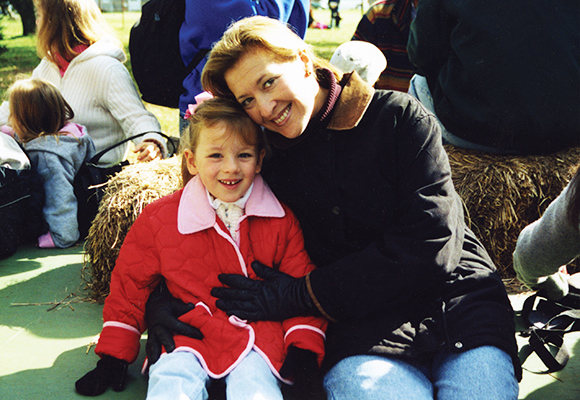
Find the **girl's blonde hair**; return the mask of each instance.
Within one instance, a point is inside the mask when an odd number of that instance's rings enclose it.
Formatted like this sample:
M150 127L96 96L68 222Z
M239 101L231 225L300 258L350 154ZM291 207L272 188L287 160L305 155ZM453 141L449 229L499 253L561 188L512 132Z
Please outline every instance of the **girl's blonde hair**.
M49 82L41 79L23 79L15 82L9 89L9 99L10 121L13 128L24 143L44 135L57 134L65 125L70 120L74 117L74 112L70 106L65 100L59 90Z
M46 58L53 63L58 64L57 54L69 62L79 54L72 49L78 45L85 45L90 46L100 39L107 36L115 38L115 34L104 19L95 0L34 0L38 20L37 43L37 53L42 58ZM122 44L118 40L118 46L122 49Z
M229 99L215 97L205 101L196 108L194 113L189 120L189 126L181 138L180 145L182 161L182 178L184 186L193 177L187 167L187 161L184 154L185 148L195 153L199 140L200 135L203 130L214 126L219 123L223 123L231 134L239 135L245 143L255 146L257 154L264 150L268 151L265 134L261 128L256 124L250 118L236 101Z
M273 61L280 62L288 62L293 61L302 53L306 54L313 62L314 69L323 68L330 69L335 75L338 82L343 75L327 61L315 55L311 47L286 25L278 20L261 16L253 16L241 20L231 25L225 32L221 39L214 44L207 62L203 70L201 81L204 89L210 92L215 96L228 97L233 96L225 80L225 73L233 67L244 55L261 50L271 55Z

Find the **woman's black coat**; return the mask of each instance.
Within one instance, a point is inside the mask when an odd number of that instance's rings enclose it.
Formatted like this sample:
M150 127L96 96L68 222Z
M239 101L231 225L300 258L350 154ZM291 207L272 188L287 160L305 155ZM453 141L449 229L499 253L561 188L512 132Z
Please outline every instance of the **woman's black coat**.
M347 356L362 354L382 354L425 360L440 350L459 352L485 345L496 346L510 354L516 367L516 376L520 375L515 336L514 315L503 284L483 246L465 225L462 204L452 184L450 167L435 119L417 102L405 93L373 90L355 74L342 80L344 86L327 127L309 127L290 147L274 149L272 157L267 160L262 173L278 197L292 208L301 223L308 253L319 268L310 274L310 287L321 312L332 321L327 332L326 369Z

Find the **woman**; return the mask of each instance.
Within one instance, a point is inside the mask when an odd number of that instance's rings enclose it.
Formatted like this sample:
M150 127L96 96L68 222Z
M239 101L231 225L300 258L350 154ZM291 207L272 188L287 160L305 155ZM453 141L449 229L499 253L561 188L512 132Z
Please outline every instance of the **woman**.
M211 48L212 44L221 38L222 34L231 22L253 15L261 15L279 19L292 26L301 37L305 37L308 20L307 11L309 0L263 0L259 1L237 0L187 0L185 4L185 17L179 33L179 47L184 65L188 65L201 52ZM180 133L187 127L188 120L184 117L188 108L189 104L195 103L195 97L203 92L201 81L201 76L207 57L203 57L183 81L184 91L180 97L179 103L180 113Z
M569 293L569 277L562 266L567 264L580 255L580 167L572 179L560 194L548 207L540 219L525 227L519 235L513 257L513 264L519 280L534 290L544 289L549 299L560 300ZM574 274L575 280L580 279L580 275Z
M266 129L274 151L270 160L264 166L262 173L278 197L294 210L303 229L307 251L319 269L298 280L255 263L251 267L264 280L254 281L239 275L222 275L220 280L230 288L213 288L218 307L241 318L255 320L278 320L297 315L323 315L331 321L327 333L327 353L323 367L325 391L331 399L357 399L392 398L517 398L519 370L513 313L504 287L483 246L465 226L461 202L453 187L447 156L442 146L437 121L407 94L393 91L375 91L354 73L341 76L316 57L306 43L281 24L268 18L250 17L231 26L213 48L201 79L205 88L215 95L236 98L253 120ZM161 310L173 308L161 294L148 304L149 326L153 327L148 353L154 358L171 313Z
M32 77L48 80L56 86L73 109L76 116L72 122L84 125L95 144L96 150L100 151L125 138L144 132L159 132L161 128L155 116L145 109L129 73L123 64L126 59L121 43L115 38L94 0L36 0L37 19L37 51L42 60L32 73ZM138 161L146 161L161 158L165 151L165 142L161 136L153 133L144 136L135 141ZM128 144L124 144L106 153L100 161L103 165L116 164L124 160L128 149ZM0 125L8 123L9 113L8 103L5 102L0 109Z

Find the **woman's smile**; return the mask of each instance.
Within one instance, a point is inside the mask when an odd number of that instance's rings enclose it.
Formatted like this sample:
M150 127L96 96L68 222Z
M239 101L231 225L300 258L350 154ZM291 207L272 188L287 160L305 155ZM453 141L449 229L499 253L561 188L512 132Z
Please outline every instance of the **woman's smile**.
M306 128L311 118L322 106L326 96L319 96L321 89L314 75L309 72L312 68L311 61L307 56L297 55L293 60L284 62L276 61L268 54L260 49L245 55L231 68L225 73L224 77L230 90L252 120L267 129L278 133L290 139L300 136Z
M287 119L290 113L292 106L290 103L279 115L277 115L279 116L272 121L277 125L281 126Z

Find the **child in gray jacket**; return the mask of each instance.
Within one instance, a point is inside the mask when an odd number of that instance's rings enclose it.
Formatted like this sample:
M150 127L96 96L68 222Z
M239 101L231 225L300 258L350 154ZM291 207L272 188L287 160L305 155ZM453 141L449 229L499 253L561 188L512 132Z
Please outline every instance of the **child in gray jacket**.
M9 121L14 132L43 179L45 194L44 217L49 227L49 231L38 238L38 246L44 248L66 248L76 243L79 238L77 215L77 202L73 188L74 177L83 163L91 158L95 151L94 143L83 126L70 122L74 117L74 113L57 88L50 83L40 79L26 79L15 82L9 91L10 117Z

